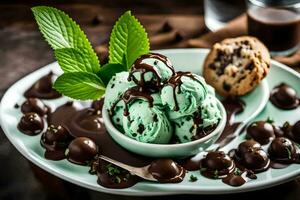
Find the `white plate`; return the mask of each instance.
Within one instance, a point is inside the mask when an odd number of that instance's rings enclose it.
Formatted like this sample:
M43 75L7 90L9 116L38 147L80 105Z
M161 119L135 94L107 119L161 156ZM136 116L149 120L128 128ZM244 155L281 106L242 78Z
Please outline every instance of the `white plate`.
M4 132L13 145L29 160L43 169L65 180L90 189L103 192L124 195L136 195L134 196L181 194L218 194L242 192L260 189L276 185L291 180L300 174L300 169L299 165L294 164L284 169L271 169L264 173L258 174L258 179L249 182L240 187L233 187L226 185L219 180L211 180L201 176L199 172L189 172L183 182L178 184L162 184L146 182L141 182L130 188L124 189L108 189L96 184L97 176L88 174L89 168L72 164L65 160L59 161L52 161L48 160L43 157L44 151L40 144L40 135L36 136L28 136L20 133L16 127L19 120L22 115L19 109L13 108L16 103L20 104L26 100L23 96L24 91L28 88L38 79L52 70L56 73L60 73L57 63L53 63L34 72L20 80L8 89L1 102L0 113L0 119L2 128ZM272 61L272 67L265 83L260 85L255 91L243 98L248 105L244 113L237 117L237 121L248 121L250 115L254 115L256 111L264 107L260 105L255 105L259 102L265 101L269 95L268 86L272 88L283 81L293 86L300 95L300 76L294 71L278 62ZM208 51L203 49L178 49L174 50L165 50L159 51L169 57L177 70L192 71L196 73L200 73L202 64ZM268 102L266 107L259 115L256 119L265 119L269 116L273 117L276 123L281 124L285 121L289 121L292 123L300 119L300 108L289 111L278 110L272 104ZM63 97L55 100L49 100L43 101L54 109L68 100L67 98ZM229 144L228 149L237 144L244 138L244 133L233 144ZM193 183L188 180L191 174L198 177L198 181Z

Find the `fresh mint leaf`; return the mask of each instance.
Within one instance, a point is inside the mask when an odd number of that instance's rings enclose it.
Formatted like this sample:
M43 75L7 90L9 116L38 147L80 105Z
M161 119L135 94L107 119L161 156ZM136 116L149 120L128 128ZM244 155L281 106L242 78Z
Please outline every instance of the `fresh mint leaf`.
M68 15L61 11L55 8L44 6L38 6L32 8L33 13L38 25L41 32L46 40L54 50L58 49L67 48L71 48L75 49L87 57L89 57L90 63L93 63L93 68L100 68L99 60L91 45L83 31L80 28ZM59 59L63 59L60 56ZM90 69L87 66L86 69ZM67 67L71 68L72 66Z
M150 48L149 45L149 40L147 34L145 30L138 20L132 15L130 11L127 11L120 17L114 26L110 37L109 48L109 63L120 63L124 65L128 70L137 58L144 54L148 53Z
M101 79L106 86L110 80L115 74L123 71L127 71L127 69L124 65L116 63L108 63L103 66L102 66L100 70L97 74Z
M99 65L99 63L93 59L88 55L76 49L72 48L63 48L59 49L55 49L55 56L60 66L65 73L74 72L89 72L96 73L100 70Z
M100 78L96 75L91 73L83 72L74 72L70 73L65 73L60 76L55 82L54 84L54 88L59 92L64 94L65 95L74 99L87 100L94 100L98 99L103 96L103 95L105 91L105 87L103 83Z

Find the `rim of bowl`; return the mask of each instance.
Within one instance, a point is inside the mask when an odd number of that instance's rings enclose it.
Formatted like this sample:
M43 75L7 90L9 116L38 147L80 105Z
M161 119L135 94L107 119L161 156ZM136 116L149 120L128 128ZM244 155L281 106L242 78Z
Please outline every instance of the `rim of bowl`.
M114 127L107 110L103 107L102 111L102 115L104 122L105 126L109 126L112 131L113 131L120 136L119 137L126 141L126 143L129 143L146 147L151 147L151 148L155 147L164 148L172 148L185 147L198 144L206 141L214 136L224 130L227 119L227 116L226 111L223 105L220 101L220 100L216 98L217 102L217 104L221 112L221 120L220 120L218 125L213 132L199 139L190 142L175 144L165 144L145 143L141 142L133 139L127 136ZM113 138L118 144L120 143ZM111 136L112 134L108 131Z

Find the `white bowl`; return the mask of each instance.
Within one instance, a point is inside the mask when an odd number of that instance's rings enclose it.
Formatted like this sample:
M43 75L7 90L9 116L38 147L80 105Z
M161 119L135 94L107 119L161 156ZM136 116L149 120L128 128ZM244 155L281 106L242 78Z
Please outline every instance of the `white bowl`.
M143 143L126 136L121 132L115 128L112 122L108 112L104 107L102 113L104 122L107 130L112 138L120 145L124 148L134 153L146 156L153 157L185 157L189 156L194 155L206 149L217 140L220 135L225 128L226 120L226 113L225 109L222 104L218 99L217 104L219 109L221 113L221 118L217 126L214 131L204 137L197 140L185 143L177 144L161 144Z

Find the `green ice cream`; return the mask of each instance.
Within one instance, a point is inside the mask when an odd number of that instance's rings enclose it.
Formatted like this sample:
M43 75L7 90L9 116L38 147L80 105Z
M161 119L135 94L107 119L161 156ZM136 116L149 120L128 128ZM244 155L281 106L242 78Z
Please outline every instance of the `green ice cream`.
M201 104L201 103L206 97L209 90L205 81L202 77L195 74L190 75L192 76L178 76L177 82L179 78L182 83L175 87L169 84L164 86L161 91L161 97L163 105L167 107L168 111L168 115L170 119L176 119L185 116L190 115L196 111ZM178 110L176 110L176 102L178 107ZM175 89L175 98L174 98L174 87Z
M186 116L173 120L174 124L174 129L175 134L181 143L189 142L193 140L197 134L197 130L198 130L212 126L218 123L221 117L221 114L219 109L217 105L217 102L215 96L208 94L206 98L201 104L201 105L196 112L195 112L191 115ZM201 118L201 123L197 123L198 119Z
M145 84L159 81L161 82L165 82L174 74L174 70L172 65L168 58L160 54L153 53L149 53L140 57L134 64L131 69L132 76L133 76L137 83Z
M153 107L149 107L149 102L142 100L135 100L129 107L129 116L123 116L123 128L126 136L127 136L141 142L148 143L165 144L169 142L171 138L173 133L173 129L169 121L164 113L159 106L154 105Z
M109 82L106 88L105 94L104 105L105 109L112 111L111 110L113 106L115 106L113 111L112 109L113 114L111 118L112 118L113 123L116 127L117 128L122 131L122 122L124 106L124 102L119 101L119 100L122 95L127 89L132 87L136 85L131 81L127 81L129 73L127 72L120 72L113 76Z

